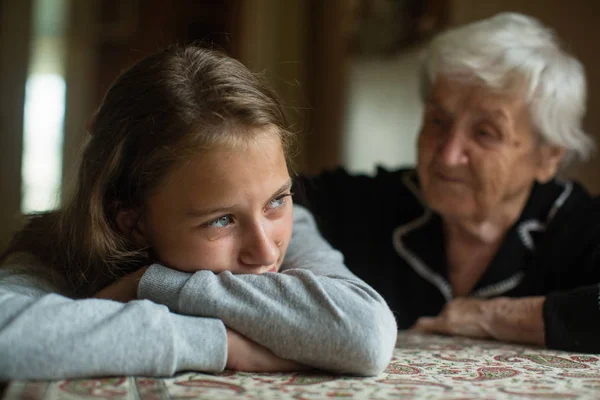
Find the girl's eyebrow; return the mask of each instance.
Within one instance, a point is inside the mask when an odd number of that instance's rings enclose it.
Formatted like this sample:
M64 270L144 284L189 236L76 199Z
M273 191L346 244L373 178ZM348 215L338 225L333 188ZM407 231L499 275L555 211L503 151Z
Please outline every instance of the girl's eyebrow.
M202 218L207 216L216 214L229 213L236 206L231 205L229 206L222 206L211 208L189 210L184 215L188 218ZM283 185L271 196L269 201L274 198L291 190L292 184L292 180L293 179L289 178L284 185Z
M273 198L290 191L292 187L292 180L290 177L285 184L270 197Z
M213 208L197 209L186 211L185 217L193 219L204 218L209 215L217 214L221 214L230 212L233 206L227 206L225 207L217 207Z

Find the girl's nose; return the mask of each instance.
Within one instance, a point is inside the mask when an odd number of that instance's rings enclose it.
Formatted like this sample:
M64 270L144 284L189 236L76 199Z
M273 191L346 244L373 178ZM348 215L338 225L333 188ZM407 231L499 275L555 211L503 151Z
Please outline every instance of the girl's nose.
M245 236L240 254L240 259L243 264L252 267L260 267L269 266L275 264L279 257L279 245L276 240L272 238L268 224L258 224L248 231Z

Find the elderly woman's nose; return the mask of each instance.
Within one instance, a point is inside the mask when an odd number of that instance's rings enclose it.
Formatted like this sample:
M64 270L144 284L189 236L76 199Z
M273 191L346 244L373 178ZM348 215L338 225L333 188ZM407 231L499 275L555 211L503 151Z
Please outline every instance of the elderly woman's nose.
M467 161L467 157L465 145L465 138L461 131L457 129L453 129L447 133L443 140L439 143L438 152L438 157L439 161L446 165L451 166L465 164Z

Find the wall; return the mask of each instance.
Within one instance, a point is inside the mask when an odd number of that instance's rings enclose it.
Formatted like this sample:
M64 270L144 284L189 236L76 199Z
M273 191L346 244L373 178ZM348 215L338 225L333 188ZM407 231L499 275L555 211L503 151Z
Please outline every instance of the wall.
M305 86L307 69L306 64L308 48L306 44L308 13L308 3L304 0L289 0L285 1L269 0L246 0L241 2L239 33L239 52L238 57L248 68L257 73L264 74L270 85L277 93L286 107L287 116L294 130L302 133L308 125L308 117L305 111L308 107L308 100ZM304 153L296 158L295 162L302 170L305 164Z
M242 40L239 55L240 60L252 70L258 72L264 71L272 86L280 96L286 109L293 131L299 133L298 139L300 152L295 159L295 167L300 173L314 173L339 165L342 139L342 120L346 82L345 67L345 43L342 30L345 0L285 0L244 0L242 4L239 36Z
M21 181L21 165L23 118L23 108L25 92L25 84L28 64L31 15L31 0L20 1L0 0L0 151L0 252L20 223Z
M343 162L346 168L355 173L371 173L376 165L393 168L415 164L416 158L416 138L421 122L422 105L419 99L419 49L415 49L386 59L353 58L349 60L348 73L348 95L345 119L345 133L343 151Z

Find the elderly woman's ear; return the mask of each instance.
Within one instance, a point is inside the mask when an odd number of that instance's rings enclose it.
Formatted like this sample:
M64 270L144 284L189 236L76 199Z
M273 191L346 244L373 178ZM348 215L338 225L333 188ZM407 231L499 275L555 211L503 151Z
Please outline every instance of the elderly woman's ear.
M536 180L540 183L545 183L552 179L556 174L561 163L566 153L564 148L547 144L543 144L540 146L538 171L536 175Z

